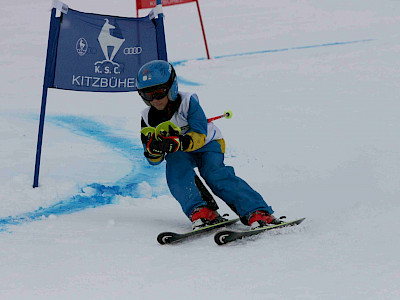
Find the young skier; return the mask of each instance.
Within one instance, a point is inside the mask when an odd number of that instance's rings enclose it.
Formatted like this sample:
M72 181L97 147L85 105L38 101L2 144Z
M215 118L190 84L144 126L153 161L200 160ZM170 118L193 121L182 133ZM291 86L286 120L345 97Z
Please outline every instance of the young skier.
M209 208L206 201L202 199L201 195L195 184L196 173L193 168L197 167L202 177L215 195L228 204L240 217L242 222L254 229L268 225L282 223L272 215L273 211L271 207L266 204L261 195L254 190L243 180L235 175L233 168L224 164L225 142L219 129L212 122L208 123L204 112L199 103L198 95L191 93L179 92L177 78L173 66L166 61L155 60L147 63L140 68L137 78L137 89L142 99L148 106L142 113L141 127L155 127L164 121L170 121L182 129L179 135L171 127L169 136L159 135L157 140L154 134L141 135L145 155L150 164L155 165L166 159L166 175L167 183L171 193L181 205L183 211L192 222L193 230L223 221L223 218L214 210Z

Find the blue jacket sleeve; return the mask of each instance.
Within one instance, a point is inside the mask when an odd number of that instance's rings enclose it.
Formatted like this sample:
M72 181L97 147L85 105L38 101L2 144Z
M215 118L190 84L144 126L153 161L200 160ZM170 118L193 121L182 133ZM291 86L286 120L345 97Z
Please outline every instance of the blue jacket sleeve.
M207 133L207 129L208 125L206 116L197 99L192 96L190 99L190 102L187 119L190 129L185 135L190 138L187 146L186 146L184 151L189 152L194 151L204 146L205 144Z
M188 112L188 117L187 119L190 127L190 131L192 131L201 134L207 134L207 119L203 110L198 101L192 96L190 99L190 104Z

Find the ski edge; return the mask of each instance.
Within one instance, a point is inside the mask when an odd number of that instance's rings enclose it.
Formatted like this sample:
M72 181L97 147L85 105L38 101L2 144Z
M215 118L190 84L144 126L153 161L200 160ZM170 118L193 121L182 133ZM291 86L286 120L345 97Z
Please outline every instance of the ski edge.
M192 236L200 235L200 234L208 232L214 229L232 225L236 223L241 219L237 218L236 219L232 219L222 222L208 226L192 231L191 231L184 233L168 232L164 232L160 233L157 237L157 241L162 245L168 244L172 244L183 240Z
M301 224L306 218L302 218L295 220L276 225L265 227L259 229L239 231L231 230L224 230L217 232L214 236L214 241L219 245L224 245L231 242L241 239L248 236L256 235L269 230L281 228L288 227Z

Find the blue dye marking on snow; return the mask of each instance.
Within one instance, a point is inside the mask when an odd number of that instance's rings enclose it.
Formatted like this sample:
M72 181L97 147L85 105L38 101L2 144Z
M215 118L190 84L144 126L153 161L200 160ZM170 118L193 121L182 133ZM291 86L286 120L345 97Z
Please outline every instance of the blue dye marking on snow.
M356 43L369 42L375 39L366 39L364 40L360 40L340 42L329 43L313 45L293 47L289 48L276 49L264 50L249 52L240 53L224 55L216 56L212 57L212 59L219 59L232 57L252 55L258 54L269 53L282 52L287 51L307 49L314 48L334 46L352 44ZM203 57L201 58L184 60L172 62L170 63L175 67L181 65L183 65L188 62L194 60L201 61L207 58ZM178 82L184 85L195 86L199 86L203 84L186 80L178 76Z
M201 84L196 82L190 81L185 79L180 76L178 76L178 83L181 84L188 86L199 86L203 84Z
M359 40L340 42L327 43L321 44L302 46L286 48L276 49L263 50L250 52L245 52L241 53L231 54L216 56L212 57L212 59L219 59L232 57L252 55L267 53L283 52L287 51L307 49L314 48L334 46L344 45L374 41L374 39L366 39L362 40ZM174 67L177 66L182 65L190 61L195 60L199 61L206 60L206 59L207 58L203 57L202 58L192 59L177 61L171 63Z
M117 195L137 198L142 197L142 192L139 187L139 184L145 181L151 186L160 186L159 180L164 177L164 170L162 166L150 166L145 160L143 156L143 149L139 139L129 139L116 135L111 128L101 123L86 118L75 116L47 116L46 121L67 129L75 134L88 137L101 142L104 146L108 147L129 159L132 165L131 172L113 184L107 185L93 183L83 188L79 194L66 199L46 208L41 207L34 211L21 214L0 219L0 232L8 231L9 226L43 219L55 214L55 216L69 214L87 209L116 203L115 199ZM158 196L166 193L167 189L165 185L158 190L152 190L153 196Z
M49 207L45 208L40 207L40 208L32 212L28 212L14 217L10 216L6 218L0 220L0 232L5 230L10 225L16 225L27 222L34 221L39 219L43 219L52 215L58 215L69 214L89 208L92 208L108 204L112 204L115 194L105 194L97 193L91 196L79 195L74 196L64 201L61 201Z
M316 48L334 46L351 44L365 42L373 41L373 39L367 39L365 40L350 41L344 42L338 42L321 44L304 46L295 47L278 49L264 50L245 53L217 56L214 58L218 59L222 58L239 56L250 55L266 53L282 52L286 51L299 50L305 49Z

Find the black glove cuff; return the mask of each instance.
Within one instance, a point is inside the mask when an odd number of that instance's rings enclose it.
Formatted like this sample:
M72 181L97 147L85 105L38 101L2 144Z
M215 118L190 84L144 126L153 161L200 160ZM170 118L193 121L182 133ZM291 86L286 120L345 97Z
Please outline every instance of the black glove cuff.
M189 147L192 141L192 137L189 135L181 135L180 138L180 144L181 142L180 150L183 151L187 150Z

